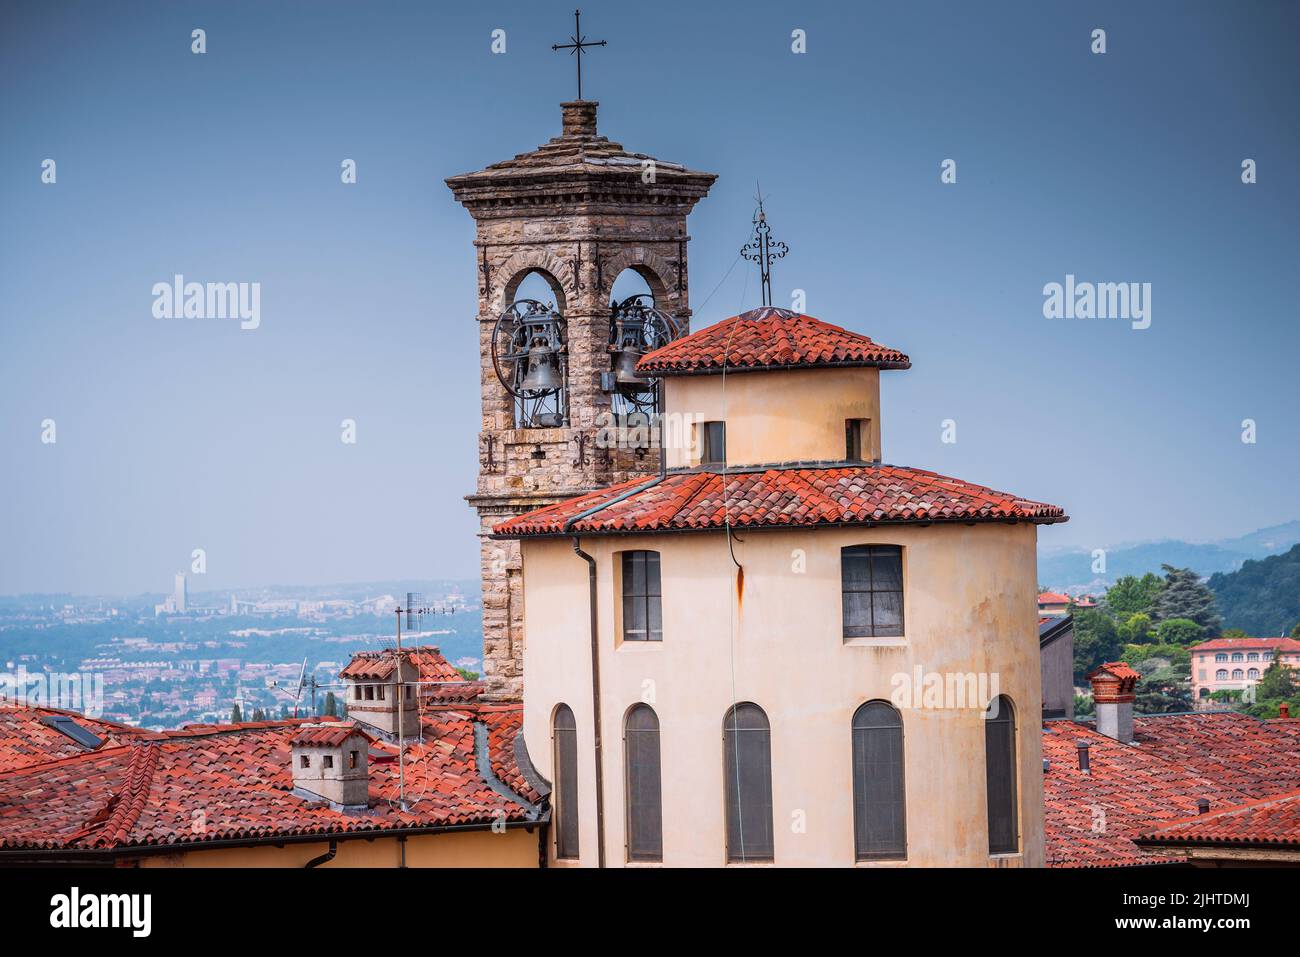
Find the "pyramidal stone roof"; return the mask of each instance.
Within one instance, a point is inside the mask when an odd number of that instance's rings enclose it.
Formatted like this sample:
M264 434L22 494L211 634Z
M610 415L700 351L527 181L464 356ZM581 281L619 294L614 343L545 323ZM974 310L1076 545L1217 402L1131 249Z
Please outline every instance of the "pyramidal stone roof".
M750 310L672 342L642 358L638 363L638 370L659 375L711 374L726 371L755 371L803 367L842 367L847 366L910 369L910 359L904 353L875 342L866 336L803 314L769 306Z
M479 170L451 177L445 181L461 204L524 204L552 200L574 201L573 190L577 186L582 192L615 189L618 201L685 202L692 205L705 195L717 175L691 170L681 164L664 161L642 153L632 152L596 132L597 101L578 100L561 104L563 115L562 133L536 149ZM654 171L651 177L644 176L648 169Z

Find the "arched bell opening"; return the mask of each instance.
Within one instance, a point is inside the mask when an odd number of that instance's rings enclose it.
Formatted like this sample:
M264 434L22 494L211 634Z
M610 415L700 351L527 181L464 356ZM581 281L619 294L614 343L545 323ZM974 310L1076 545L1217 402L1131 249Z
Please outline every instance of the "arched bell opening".
M563 290L553 277L540 270L530 270L507 284L505 290L508 304L499 315L493 330L491 346L493 366L498 379L512 398L514 428L558 428L568 425L567 391L568 365L567 330L563 312Z
M609 337L608 348L610 367L602 376L603 385L611 397L612 412L627 424L636 425L627 419L632 416L641 421L658 413L658 380L637 371L637 364L642 357L679 337L682 333L681 324L659 306L662 295L662 284L645 267L633 266L622 271L616 278L611 289ZM654 286L660 287L660 295L656 296Z

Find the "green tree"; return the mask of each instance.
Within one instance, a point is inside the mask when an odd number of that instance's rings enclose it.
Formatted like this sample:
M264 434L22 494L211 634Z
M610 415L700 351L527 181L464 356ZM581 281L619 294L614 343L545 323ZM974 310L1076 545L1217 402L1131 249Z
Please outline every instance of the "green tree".
M1193 620L1178 618L1169 618L1161 621L1156 629L1156 639L1159 644L1189 646L1203 640L1205 636L1205 629L1199 624Z
M1219 636L1225 638L1244 638L1249 637L1244 630L1238 628L1224 629Z
M1181 569L1168 565L1162 565L1165 575L1165 582L1154 607L1156 621L1171 619L1189 619L1212 633L1217 633L1222 623L1216 609L1214 594L1192 569Z
M1258 702L1267 699L1290 699L1300 692L1300 684L1293 669L1283 664L1280 659L1275 658L1261 676L1255 687L1255 697Z
M471 671L457 666L453 666L457 673L466 681L476 681L480 676L478 672Z
M1180 712L1193 710L1189 675L1186 669L1180 668L1162 659L1150 659L1139 664L1136 669L1144 674L1137 684L1134 711L1140 714L1155 714Z
M338 707L336 696L331 690L327 694L324 711L324 716L337 717Z
M1292 630L1290 636L1294 639L1300 640L1300 623L1297 623Z
M1147 573L1140 577L1130 575L1121 577L1108 589L1103 597L1103 606L1120 621L1134 614L1150 614L1164 586L1164 581L1155 573Z
M1074 667L1076 679L1081 682L1086 681L1086 675L1104 662L1115 660L1123 649L1115 623L1111 617L1099 609L1087 609L1076 612L1074 616Z
M1210 578L1209 586L1215 595L1218 609L1228 625L1246 630L1249 635L1272 636L1283 634L1300 620L1300 543L1285 553L1258 560L1248 560L1235 572L1217 573Z
M239 704L236 700L232 708L230 720L231 723L241 723L243 720L241 709Z
M1149 615L1141 611L1130 615L1119 625L1117 629L1120 640L1125 644L1140 645L1150 643L1155 637L1152 628L1152 621Z

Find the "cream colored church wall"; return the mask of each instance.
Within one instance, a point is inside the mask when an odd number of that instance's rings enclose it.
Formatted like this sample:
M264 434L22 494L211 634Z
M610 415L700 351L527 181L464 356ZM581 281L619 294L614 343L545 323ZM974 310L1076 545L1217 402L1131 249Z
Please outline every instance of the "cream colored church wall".
M1010 695L1016 706L1022 853L994 858L988 853L983 711L977 708L903 708L909 866L1041 866L1044 862L1040 724L1041 694L1037 636L1035 526L1020 524L740 532L734 549L745 570L743 596L737 596L735 574L722 533L695 533L583 538L581 546L597 559L608 865L625 861L622 721L629 707L645 699L660 720L665 866L725 865L723 720L733 700L760 704L771 722L776 863L791 866L854 865L850 720L859 704L890 698L895 674L985 673L988 692ZM596 864L594 753L588 628L587 569L566 538L524 541L526 741L536 767L553 781L550 720L557 703L571 706L578 726L581 865ZM841 634L840 548L865 543L900 544L904 549L905 638L844 643ZM661 554L664 638L660 643L624 643L616 639L615 554L635 547L658 550Z
M867 460L880 458L879 370L874 368L819 368L727 374L724 394L722 375L676 376L665 379L665 410L670 417L699 415L706 421L727 421L727 454L728 466L782 462L841 460L845 458L845 419L867 419L871 421L870 447L864 456ZM699 447L692 455L685 442L669 449L668 466L672 468L699 464Z

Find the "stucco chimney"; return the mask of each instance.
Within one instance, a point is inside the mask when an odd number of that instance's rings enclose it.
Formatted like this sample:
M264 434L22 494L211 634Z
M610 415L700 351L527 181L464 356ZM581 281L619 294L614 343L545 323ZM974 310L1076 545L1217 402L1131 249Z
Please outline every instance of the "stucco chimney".
M367 808L369 803L368 768L368 747L371 739L354 724L348 721L301 725L291 740L291 757L294 791L305 797L324 799L339 809L356 810Z
M357 652L346 667L339 673L344 682L348 717L366 726L368 730L389 741L396 740L399 735L409 739L418 736L420 728L418 708L419 670L412 660L410 652L404 653L400 661L394 651ZM401 682L401 695L397 686Z
M1133 711L1136 683L1141 675L1124 662L1111 662L1103 664L1088 676L1092 687L1096 713L1096 724L1098 732L1122 743L1133 743Z
M1090 742L1084 739L1078 739L1076 743L1078 754L1078 766L1080 771L1086 774L1090 773L1090 753L1089 755Z

